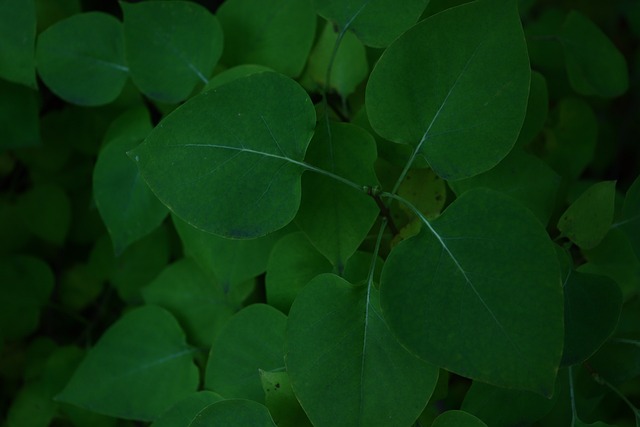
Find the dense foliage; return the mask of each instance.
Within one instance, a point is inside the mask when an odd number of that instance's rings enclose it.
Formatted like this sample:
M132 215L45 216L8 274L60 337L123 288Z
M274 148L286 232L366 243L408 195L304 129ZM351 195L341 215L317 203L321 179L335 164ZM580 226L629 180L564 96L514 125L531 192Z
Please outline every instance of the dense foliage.
M319 426L640 426L640 177L639 115L640 4L635 0L596 2L588 0L264 0L111 2L75 0L0 0L0 418L3 427L76 426Z

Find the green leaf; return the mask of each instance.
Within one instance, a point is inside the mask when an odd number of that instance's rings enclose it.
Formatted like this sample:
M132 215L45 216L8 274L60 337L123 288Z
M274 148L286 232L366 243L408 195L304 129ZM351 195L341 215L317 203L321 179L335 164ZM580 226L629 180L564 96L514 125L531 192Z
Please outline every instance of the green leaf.
M181 324L194 344L202 347L209 348L214 338L218 333L226 321L234 312L233 308L228 304L225 294L221 286L204 273L192 259L182 259L168 266L148 285L142 289L142 294L146 303L159 305L172 313Z
M0 4L0 77L10 81L22 84L36 89L34 48L36 35L36 9L34 0L2 0Z
M16 84L11 84L0 79L0 119L0 150L37 146L41 143L40 133L39 110L39 104L36 92Z
M612 226L614 227L620 227L627 235L635 251L636 256L640 259L640 175L627 191L622 212L622 218L620 222Z
M440 213L446 202L446 183L430 169L413 169L408 172L403 182L398 188L398 195L411 203L423 214L429 219L437 217ZM400 203L399 208L409 215L412 219L415 215L412 211Z
M549 107L549 97L547 87L547 83L543 75L533 70L531 74L531 79L529 97L525 119L518 138L516 145L521 146L528 143L542 130L547 119Z
M286 364L292 386L298 399L314 426L385 426L407 426L419 416L435 387L438 374L437 369L415 357L399 344L381 317L377 290L371 285L357 287L332 274L323 274L312 280L301 292L292 305L287 323L286 342Z
M36 51L36 56L38 73L46 85L58 96L71 103L88 106L95 106L109 103L116 99L121 92L129 75L124 56L124 41L122 24L112 16L99 12L90 12L75 15L54 24L39 35Z
M176 403L152 423L150 427L188 427L199 412L211 404L224 400L217 394L206 390L193 393Z
M260 64L291 77L297 77L302 71L315 37L316 18L311 0L227 0L220 7L217 12L225 37L225 46L222 60L226 65L249 64Z
M76 14L80 13L82 8L79 0L35 0L37 19L37 26L38 32L40 32L57 22Z
M14 256L4 256L0 261L0 316L0 334L6 342L20 339L35 331L38 325L41 307L46 304L54 286L54 276L48 265L39 259L29 256Z
M63 391L57 396L57 400L73 404L95 412L121 418L148 421L155 419L177 401L195 391L198 385L198 370L193 361L193 350L187 346L184 334L177 322L170 313L158 307L147 306L132 310L123 316L105 332L80 365Z
M260 370L260 376L263 389L265 393L265 401L268 409L276 424L280 427L311 427L311 424L293 392L287 372L270 372Z
M265 272L271 251L278 239L278 234L273 234L256 239L246 240L236 240L223 238L194 228L176 216L172 215L173 222L183 244L185 254L193 258L204 271L212 273L219 282L226 293L236 286Z
M332 272L332 265L316 250L303 232L289 233L279 240L274 247L267 266L265 282L266 286L266 296L269 304L285 313L289 311L291 305L302 288L312 279L319 274Z
M550 399L531 392L500 388L474 381L464 398L461 409L474 415L491 427L507 427L531 425L544 416L552 409L556 402L558 393L554 391L554 398Z
M227 398L241 398L248 399L263 403L265 398L260 379L259 369L267 371L284 368L284 337L286 317L274 308L263 304L255 304L245 308L229 319L213 344L206 369L205 382L205 387L218 393Z
M127 63L129 64L132 80L142 93L155 100L167 103L177 103L187 98L198 83L206 83L222 53L222 32L218 19L197 3L188 1L156 1L152 2L132 3L121 2L124 18L124 31Z
M511 196L519 201L533 212L542 224L547 224L555 208L556 202L556 197L560 182L560 178L547 164L536 157L526 153L520 149L516 148L494 168L486 172L471 178L449 184L457 195L474 188L484 187L499 191Z
M565 325L564 329L565 341L562 360L562 365L566 366L581 363L586 360L609 338L616 328L622 307L623 297L619 287L614 281L606 277L587 274L573 271L569 273L564 280L564 307Z
M253 238L262 236L283 227L293 219L300 204L300 178L304 170L301 162L315 126L315 111L308 96L296 82L276 73L259 73L232 82L194 97L177 109L160 123L149 136L131 155L137 162L146 181L159 198L179 217L196 228L225 237L238 238Z
M218 87L237 79L258 73L272 71L274 71L270 68L262 65L248 64L243 64L225 70L211 78L209 82L202 91L210 90Z
M188 427L208 427L213 426L236 427L277 427L271 417L267 408L263 405L249 400L237 399L230 399L214 403L206 407L196 415Z
M327 22L308 59L307 72L312 80L321 88L325 88L327 84L327 69L331 63L330 85L330 89L335 90L344 98L355 92L356 88L368 75L369 70L365 47L352 32L345 33L334 56L334 48L339 35L335 27Z
M466 412L458 410L449 410L437 417L433 422L432 427L487 427L487 425L481 420Z
M371 74L366 90L366 107L372 127L383 137L395 142L413 145L415 154L424 157L436 173L446 180L457 180L478 174L495 166L513 147L524 121L530 84L530 71L526 45L517 9L517 3L512 1L480 0L441 12L419 23L401 36L384 52Z
M552 393L563 344L563 304L561 282L555 250L544 228L531 212L509 197L488 189L475 189L463 193L433 223L425 223L420 234L402 242L392 250L383 269L381 281L381 305L386 320L401 342L423 359L455 373L495 385L531 391L548 396Z
M167 215L168 210L155 196L141 177L138 167L125 153L139 145L140 141L136 138L120 137L111 141L101 150L93 171L93 191L96 204L113 242L116 255L121 254L126 247L153 231L161 224ZM152 126L148 123L149 132Z
M629 80L625 58L611 41L596 25L583 15L575 11L571 11L567 16L559 35L564 51L568 76L574 90L583 95L598 95L604 97L615 97L624 93L629 85Z
M416 22L424 10L429 0L404 0L401 8L397 3L391 0L314 0L317 13L329 21L336 23L341 31L351 30L365 45L375 47L384 47L388 45L397 37Z
M27 192L23 193L18 202L18 207L25 225L32 233L38 237L57 246L61 246L65 240L71 224L71 208L69 198L64 190L56 184L42 184L34 187Z
M562 215L558 222L558 229L578 246L584 249L591 249L597 246L605 236L610 228L613 221L615 190L615 181L604 181L592 185L573 202Z
M336 268L340 272L344 269L347 259L357 250L378 217L379 209L371 197L329 177L317 174L306 174L302 180L302 199L296 222L314 245ZM377 155L375 142L369 134L357 126L345 123L331 123L329 130L321 123L309 146L305 160L316 167L329 171L354 182L375 187L378 183L373 167Z

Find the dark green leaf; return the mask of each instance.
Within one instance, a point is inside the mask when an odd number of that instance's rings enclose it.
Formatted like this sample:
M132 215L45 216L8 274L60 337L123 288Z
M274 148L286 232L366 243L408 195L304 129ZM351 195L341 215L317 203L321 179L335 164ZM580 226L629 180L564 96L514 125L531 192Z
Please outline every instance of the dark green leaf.
M80 105L94 106L106 104L116 99L122 90L129 75L124 56L124 37L121 23L112 16L99 12L89 12L72 16L53 25L39 35L36 52L38 74L49 88L60 97L69 102Z
M260 370L260 376L265 396L266 405L270 412L276 424L280 427L311 427L311 424L299 403L292 389L287 372L282 371L278 372L270 372Z
M22 84L36 89L34 49L36 34L36 9L34 0L3 0L0 4L0 77L10 81Z
M622 218L620 222L614 225L614 227L620 226L622 230L626 233L635 251L637 257L640 258L640 175L627 191L622 212Z
M213 426L236 427L277 427L271 417L267 408L263 405L249 400L235 399L231 399L218 402L208 406L198 413L187 427L208 427Z
M458 410L451 410L443 413L434 420L432 427L488 427L484 422L472 415L466 412Z
M296 222L314 245L335 267L340 273L344 268L347 260L358 248L371 228L379 213L379 209L371 197L329 177L313 173L304 175L302 182L302 199ZM321 169L327 170L352 181L373 187L378 183L373 167L377 155L375 142L369 134L357 126L345 123L332 123L329 130L321 123L311 142L305 160L309 163Z
M261 72L274 71L270 68L262 65L248 64L243 64L227 69L211 78L209 82L202 91L204 91L216 88L237 79Z
M265 398L260 379L259 369L269 371L284 368L284 335L286 323L286 318L283 314L272 307L262 304L256 304L247 307L239 312L230 319L219 334L212 347L206 370L205 381L205 387L218 393L227 398L244 398L263 403Z
M494 167L513 147L524 121L530 84L530 71L526 46L516 3L512 1L481 0L448 10L424 20L398 38L383 54L372 72L367 86L366 103L371 125L383 138L413 146L416 154L424 157L436 173L447 180L457 180L475 175Z
M348 29L355 33L365 45L376 47L384 47L388 45L397 37L416 22L427 5L428 0L407 0L403 1L402 7L398 7L398 3L391 0L314 0L315 6L319 15L338 25L339 29L344 31Z
M528 143L542 130L547 119L549 107L549 99L546 80L543 75L535 71L532 71L529 97L526 115L516 145L522 146Z
M158 307L147 306L132 310L123 316L105 332L80 365L67 385L56 399L100 413L122 418L149 421L155 419L177 401L195 391L198 385L198 371L193 362L193 350L186 345L184 334L177 322L167 311Z
M316 23L316 18L311 0L226 0L217 11L225 35L225 47L222 60L226 65L249 64L260 64L291 77L296 77L301 73L314 40Z
M54 23L81 12L81 7L80 0L35 0L37 19L37 26L38 32L42 31Z
M22 195L18 202L18 207L25 225L33 233L41 239L59 246L63 244L67 236L71 222L71 208L69 198L64 190L59 186L55 184L42 184L35 187Z
M300 195L300 178L304 168L300 164L315 127L315 112L308 96L296 82L276 73L259 73L232 82L194 97L169 115L131 155L137 161L146 181L159 198L180 218L199 229L226 237L237 238L252 238L261 236L283 227L292 220L299 207Z
M555 250L544 228L531 212L510 198L492 190L474 189L464 193L418 235L402 242L391 252L383 269L381 283L381 301L385 318L401 342L422 358L455 373L495 385L532 391L549 396L552 392L563 344L562 287Z
M40 136L39 109L37 93L30 89L6 82L0 79L0 149L9 149L35 146L40 144Z
M558 229L578 246L584 249L591 249L597 246L605 236L612 224L614 212L615 181L604 181L592 185L573 202L562 215L558 222Z
M172 406L151 424L151 427L186 427L190 426L192 421L201 410L210 405L224 399L217 394L207 390L196 392L181 400Z
M222 53L222 31L217 19L204 8L196 3L188 1L157 1L153 2L131 3L120 2L124 16L124 28L126 55L133 81L143 94L155 100L168 103L176 103L187 98L198 83L206 83Z
M583 15L575 11L571 11L568 15L560 33L560 41L564 49L568 76L572 86L577 92L583 95L597 95L605 97L617 97L626 91L629 85L627 67L624 57L612 42L596 25Z
M297 397L314 426L385 426L406 426L416 419L426 404L437 382L438 370L414 356L399 344L381 317L377 290L371 286L354 286L337 276L324 273L312 280L300 293L292 305L287 323L286 348L286 366Z

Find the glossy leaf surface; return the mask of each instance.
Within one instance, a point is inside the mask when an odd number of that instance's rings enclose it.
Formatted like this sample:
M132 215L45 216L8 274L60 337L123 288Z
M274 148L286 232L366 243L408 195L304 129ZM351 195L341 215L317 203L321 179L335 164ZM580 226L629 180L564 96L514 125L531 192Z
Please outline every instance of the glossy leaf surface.
M255 238L277 230L291 221L298 209L300 200L300 178L304 168L300 165L315 126L315 112L308 96L297 83L277 73L259 73L227 84L194 97L167 117L132 154L139 166L146 181L159 198L179 217L194 226L208 232L231 238Z
M419 415L434 389L439 370L415 357L399 344L383 320L379 309L378 292L371 286L368 291L366 286L355 287L336 275L324 274L313 279L300 293L292 305L287 323L286 344L286 364L293 388L301 404L314 426L350 426L359 425L392 427L409 425ZM329 400L325 397L329 395L334 397Z
M10 81L22 84L34 88L36 87L34 50L36 34L36 8L34 0L3 0L0 4L0 77Z
M422 358L436 365L464 376L497 385L533 391L545 395L551 395L562 348L562 297L560 275L554 249L544 229L531 212L508 197L487 189L477 189L465 192L431 223L432 231L424 225L420 234L399 244L390 254L383 269L381 283L381 305L386 320L401 342Z
M383 54L371 74L366 90L366 105L372 127L383 137L395 142L412 145L417 155L424 157L434 171L443 178L452 181L472 176L485 171L496 165L513 147L524 121L530 84L530 71L525 41L515 1L481 0L450 9L424 20L399 37Z

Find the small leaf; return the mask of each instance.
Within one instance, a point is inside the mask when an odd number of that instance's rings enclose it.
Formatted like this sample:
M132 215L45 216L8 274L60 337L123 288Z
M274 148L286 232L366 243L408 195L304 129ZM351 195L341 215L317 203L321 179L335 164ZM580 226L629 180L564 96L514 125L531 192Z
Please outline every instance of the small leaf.
M222 61L227 65L250 64L260 64L291 77L296 77L301 73L314 40L316 23L316 17L310 0L227 0L220 7L217 12L225 37L225 47Z
M124 31L127 63L129 64L133 81L143 94L155 100L167 103L177 103L187 98L198 83L206 83L222 53L222 31L217 19L206 9L195 2L175 1L156 1L152 2L132 3L120 2L124 16Z
M495 385L531 391L548 396L552 393L563 344L563 298L558 263L554 248L544 228L531 212L510 198L492 190L475 189L463 193L432 223L424 223L420 234L402 242L391 252L384 265L381 281L381 304L386 321L402 343L423 359L455 373Z
M264 397L260 379L259 370L269 371L284 368L284 335L286 318L283 314L272 307L262 304L255 304L245 308L229 319L213 344L206 369L205 382L205 387L218 393L227 398L242 398L264 403Z
M375 47L384 47L389 45L392 41L416 22L427 5L428 0L404 0L401 8L393 0L351 0L347 1L341 0L313 0L318 14L328 20L337 24L340 30L351 30L365 45Z
M604 97L615 97L621 95L627 90L629 83L626 60L616 47L598 27L586 17L575 11L571 11L567 16L560 33L560 41L564 49L567 71L572 87L579 93L583 95L598 95Z
M378 293L373 286L354 286L337 276L325 273L312 280L301 292L292 305L287 323L286 342L286 364L292 386L298 399L315 427L379 426L384 427L407 426L417 418L426 404L437 383L438 370L414 356L398 343L382 318L379 310Z
M156 127L142 145L133 150L131 156L137 161L143 176L156 195L179 217L193 226L207 232L230 238L253 238L262 236L283 227L293 219L300 203L300 178L304 169L301 162L315 126L315 112L308 96L300 86L292 80L275 73L259 73L232 82L194 97L173 112Z
M591 249L595 247L600 243L607 233L612 224L614 212L615 181L602 181L590 187L576 199L562 215L558 222L558 229L578 246L584 249Z
M3 0L0 4L0 77L10 81L22 84L36 89L34 48L36 35L36 9L34 0Z
M516 2L510 1L479 0L450 9L426 19L413 27L390 45L380 58L371 74L366 91L366 107L372 127L383 137L398 143L410 144L418 155L425 158L433 170L442 178L453 181L473 176L491 168L507 155L515 143L525 118L530 82L530 69L525 41Z
M193 393L173 405L150 425L153 427L188 427L200 411L212 404L224 400L217 394L206 390Z
M622 212L622 219L618 224L614 224L614 228L620 226L622 230L626 233L635 251L637 257L640 259L640 177L639 175L628 190L625 199Z
M39 35L36 52L38 73L46 85L57 95L67 101L78 105L93 106L106 104L116 99L122 90L129 75L124 56L124 41L122 24L112 16L99 12L89 12L75 15L54 24Z
M398 189L398 195L408 201L412 204L429 219L437 217L440 213L446 202L446 183L442 180L429 169L413 169L408 172L404 180ZM413 212L405 206L400 203L399 207L412 218L414 216Z
M195 391L198 385L198 370L193 362L192 349L187 346L184 334L177 322L167 311L158 307L148 306L132 310L123 316L105 332L80 365L65 388L56 399L100 413L121 418L148 421L152 421L177 401Z
M487 427L487 425L481 420L466 412L458 410L451 410L443 413L434 420L432 427Z
M260 370L260 376L265 396L266 405L276 424L280 427L311 427L310 422L300 405L295 395L291 386L288 374L285 372L272 372Z
M267 408L263 405L249 400L235 399L230 399L214 403L206 407L195 416L188 427L208 427L213 426L236 427L277 427L271 417Z

